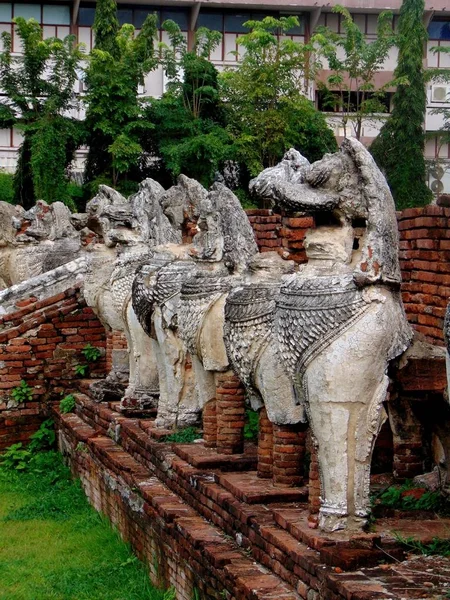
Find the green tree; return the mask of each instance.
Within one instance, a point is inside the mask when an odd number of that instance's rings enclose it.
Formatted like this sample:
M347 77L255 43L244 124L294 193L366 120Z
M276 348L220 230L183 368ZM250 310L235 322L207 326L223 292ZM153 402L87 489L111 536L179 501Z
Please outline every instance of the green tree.
M136 37L134 27L128 24L124 25L116 32L115 22L111 12L111 0L102 0L98 5L109 24L100 39L100 48L97 44L90 55L86 73L87 92L85 97L87 140L89 150L85 172L85 180L89 182L101 176L109 178L115 186L120 177L127 178L132 170L138 171L138 162L142 153L141 138L143 134L151 125L142 118L142 107L138 95L138 86L144 82L145 75L157 66L157 59L154 52L154 43L156 35L156 15L148 15L139 33ZM97 27L100 29L103 19L96 18ZM109 10L103 10L106 2Z
M168 81L167 91L161 99L153 99L148 102L147 119L156 126L150 133L151 141L151 151L162 159L164 167L173 179L182 173L199 180L204 186L209 186L224 160L232 158L232 141L225 128L224 112L219 95L217 70L207 58L221 40L221 34L201 27L196 33L192 50L188 51L185 39L177 24L169 20L162 25L169 35L169 44L160 44L162 62Z
M5 95L0 101L0 127L15 126L23 131L24 138L19 151L18 165L14 179L14 201L29 209L38 198L51 202L59 200L70 204L66 171L80 138L80 124L65 115L77 105L73 89L77 76L77 69L81 56L79 48L75 44L75 36L69 36L62 40L56 38L42 39L42 32L38 23L32 19L28 21L19 17L14 22L23 47L23 53L17 56L12 53L11 35L5 31L2 35L3 50L0 54L0 81Z
M94 34L95 42L95 48L109 53L114 56L118 55L117 37L120 27L117 15L117 5L116 0L99 0L96 5L94 21L92 29Z
M426 94L423 64L423 48L428 36L423 24L424 0L404 0L401 8L398 29L398 45L399 49L398 64L394 74L396 78L405 82L399 84L393 98L394 107L391 115L372 144L371 152L377 163L384 172L393 194L397 207L401 209L406 207L427 205L431 200L432 195L426 184L426 170L424 156L424 122L426 106Z
M384 102L386 89L398 83L392 80L377 88L374 76L383 69L383 65L391 49L396 42L392 27L392 13L385 11L379 14L376 40L367 40L347 9L337 4L332 11L342 16L344 35L337 34L326 27L319 28L313 39L319 53L326 58L331 74L324 83L318 85L324 96L325 104L331 109L339 108L345 137L349 133L360 139L364 122L373 119L375 115L387 111ZM351 124L353 131L348 131Z
M311 59L312 46L281 37L299 23L297 17L265 18L261 21L249 21L244 25L251 30L236 40L246 51L239 58L237 68L222 74L222 94L227 107L229 131L234 141L239 160L247 166L251 175L256 175L264 168L276 164L289 147L294 146L312 160L319 158L326 152L336 150L336 144L333 134L322 115L316 111L312 104L305 96L308 86L308 79L315 76L315 65Z

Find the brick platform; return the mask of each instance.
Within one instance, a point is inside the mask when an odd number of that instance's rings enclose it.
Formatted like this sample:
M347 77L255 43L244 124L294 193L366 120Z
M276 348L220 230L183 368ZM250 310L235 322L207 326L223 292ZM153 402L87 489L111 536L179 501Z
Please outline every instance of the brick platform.
M267 482L257 477L256 470L245 473L226 473L212 465L194 466L179 455L189 458L189 447L158 442L148 435L152 422L125 418L114 410L116 405L96 404L84 396L77 396L77 415L57 415L62 450L68 457L75 472L80 475L86 491L94 506L109 516L140 557L148 562L153 582L177 587L177 598L191 600L195 588L201 600L225 598L232 600L301 599L354 600L440 597L446 590L445 572L450 571L450 560L440 560L438 571L430 561L426 574L413 560L391 564L394 559L402 561L404 557L391 532L411 532L411 522L383 519L381 528L373 533L350 538L342 533L326 536L309 527L307 503L267 501ZM450 522L438 520L429 527L429 532L439 535L449 530ZM293 494L296 488L277 488L281 494ZM419 534L425 540L426 524ZM202 454L195 444L197 458Z

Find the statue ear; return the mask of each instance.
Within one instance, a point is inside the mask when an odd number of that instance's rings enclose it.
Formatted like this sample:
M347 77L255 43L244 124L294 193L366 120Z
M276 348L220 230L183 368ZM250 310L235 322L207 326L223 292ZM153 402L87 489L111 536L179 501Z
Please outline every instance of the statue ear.
M387 182L369 152L360 142L353 138L346 138L342 145L344 151L348 152L360 174L363 199L367 213L367 228L363 246L361 260L354 272L355 281L361 285L379 282L398 285L402 282L398 256L398 229L394 202Z

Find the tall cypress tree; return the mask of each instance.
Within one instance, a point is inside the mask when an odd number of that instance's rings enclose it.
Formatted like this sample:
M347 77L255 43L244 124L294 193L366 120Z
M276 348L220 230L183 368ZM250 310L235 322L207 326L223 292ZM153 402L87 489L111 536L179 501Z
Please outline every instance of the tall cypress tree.
M400 80L393 98L394 107L391 115L372 144L370 150L377 163L384 172L394 197L397 208L427 205L431 200L432 194L426 184L426 172L424 156L424 132L423 127L426 108L426 92L423 65L423 55L424 45L428 37L423 22L424 0L403 0L398 24L398 40L399 56L394 78Z
M93 29L95 37L95 48L109 53L114 56L117 52L117 43L116 39L119 31L119 23L117 15L117 5L116 0L97 0Z
M86 116L87 144L89 149L85 167L84 179L87 182L91 181L106 171L110 168L110 159L108 155L108 147L111 142L110 138L97 128L97 108L93 102L88 108ZM116 0L97 0L93 29L95 40L95 49L107 52L116 59L118 54L117 36L120 28L117 13L117 4ZM87 85L95 85L88 73L87 78Z

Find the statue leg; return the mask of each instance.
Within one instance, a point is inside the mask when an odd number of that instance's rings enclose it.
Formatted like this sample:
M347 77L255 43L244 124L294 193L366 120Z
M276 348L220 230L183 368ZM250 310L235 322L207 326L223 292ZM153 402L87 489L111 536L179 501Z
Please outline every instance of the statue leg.
M389 320L389 301L385 304L373 303L365 315L325 349L308 366L303 383L307 398L312 429L318 444L318 458L321 477L321 493L320 526L327 531L342 529L359 529L366 523L369 507L369 490L370 462L375 441L385 417L382 403L385 398L388 382L386 374L388 356L396 325Z
M304 406L297 403L295 392L291 379L285 372L276 353L276 348L273 344L269 344L260 356L254 377L255 385L262 396L269 420L277 425L294 424L306 421Z
M125 393L125 399L130 399L136 402L139 408L144 408L156 406L159 390L157 365L151 338L145 332L142 328L135 314L130 301L127 306L126 315L126 331L129 348L130 374L130 380L129 385Z
M173 331L163 325L161 310L157 308L154 314L154 327L158 344L157 359L161 385L161 391L158 406L156 425L160 427L185 426L194 424L198 419L198 395L194 375L186 358L186 353L183 344Z

